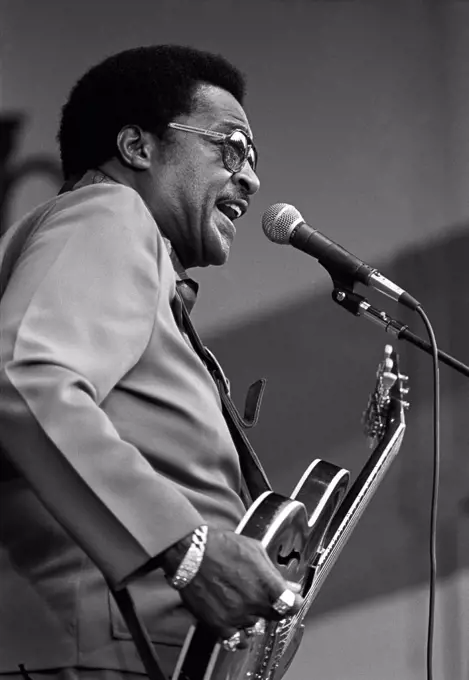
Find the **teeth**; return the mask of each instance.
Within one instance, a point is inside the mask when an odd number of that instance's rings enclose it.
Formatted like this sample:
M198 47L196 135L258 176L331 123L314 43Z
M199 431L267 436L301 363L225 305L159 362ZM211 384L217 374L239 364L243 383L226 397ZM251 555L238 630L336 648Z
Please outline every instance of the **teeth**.
M238 218L242 215L242 211L240 207L236 204L230 203L225 203L226 207L227 207L235 212L236 216L236 218Z
M229 204L229 208L230 206L236 213L238 218L242 215L242 211L241 209L238 205L234 204Z

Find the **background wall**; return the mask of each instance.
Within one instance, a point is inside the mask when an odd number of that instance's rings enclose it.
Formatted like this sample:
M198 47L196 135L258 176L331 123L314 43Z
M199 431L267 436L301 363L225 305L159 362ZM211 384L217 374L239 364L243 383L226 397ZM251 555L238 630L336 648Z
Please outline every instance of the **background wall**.
M18 137L12 167L35 154L58 155L54 141L60 108L77 76L111 52L151 42L177 42L223 53L247 73L250 82L247 108L260 152L261 190L248 216L240 223L233 253L226 268L195 273L203 288L194 313L197 325L232 377L234 395L241 405L247 385L262 374L269 379L261 420L251 438L278 490L288 494L309 462L317 456L348 468L355 477L367 457L359 422L386 339L381 330L344 313L330 301L330 278L315 261L290 248L281 248L268 242L260 229L261 215L270 204L283 200L298 207L308 222L376 266L421 300L432 321L441 347L469 364L468 279L466 255L469 251L469 39L469 2L321 0L135 0L131 2L42 0L0 0L1 79L0 118L16 110L28 116ZM401 365L411 380L411 408L402 451L346 547L309 616L306 637L288 678L413 680L424 676L427 603L429 506L432 465L430 357L399 343ZM442 366L442 464L439 531L439 566L436 678L467 680L469 676L468 438L464 420L469 403L466 379ZM37 178L24 181L10 196L9 223L55 191L55 180ZM368 299L423 334L422 324L413 316L370 294Z

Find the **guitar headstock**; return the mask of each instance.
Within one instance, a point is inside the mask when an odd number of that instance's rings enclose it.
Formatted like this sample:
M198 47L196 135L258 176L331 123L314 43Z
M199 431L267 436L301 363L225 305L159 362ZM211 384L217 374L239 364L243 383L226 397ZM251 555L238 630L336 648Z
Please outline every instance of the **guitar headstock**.
M369 440L370 447L374 447L384 436L390 423L397 418L404 423L404 411L409 407L409 403L403 399L409 393L408 376L399 373L398 356L391 345L386 345L382 362L378 366L375 389L369 398L368 404L362 419L365 433Z

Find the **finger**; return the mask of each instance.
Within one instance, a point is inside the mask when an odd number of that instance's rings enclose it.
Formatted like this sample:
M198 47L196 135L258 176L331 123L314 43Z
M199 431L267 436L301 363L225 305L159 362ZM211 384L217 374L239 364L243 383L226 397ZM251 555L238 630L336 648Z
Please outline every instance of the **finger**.
M249 641L247 636L244 630L236 629L230 629L234 631L229 635L225 637L225 635L221 636L219 641L224 650L231 653L236 651L240 649L246 649L249 645Z
M244 630L242 630L241 633L241 640L238 646L238 649L246 649L249 645L249 638Z
M293 592L292 588L285 588L275 600L272 604L272 609L275 615L271 618L281 619L293 615L298 612L304 602L304 598L298 593Z
M245 619L243 623L243 629L251 628L254 627L259 620L260 617L256 616L250 616L246 618Z
M239 632L240 628L230 627L221 627L216 631L215 631L221 640L225 640L230 638Z
M294 604L289 613L289 615L294 614L296 614L301 608L304 602L304 598L301 595L297 593L295 596L295 600Z
M230 653L236 652L241 642L241 634L239 631L235 631L231 636L225 637L220 638L219 642L224 650Z
M303 587L301 583L299 583L292 581L287 581L286 583L286 587L293 591L295 593L301 593L302 587Z
M255 624L249 627L245 627L244 630L248 638L257 636L261 636L265 634L267 626L266 620L262 618L258 618Z

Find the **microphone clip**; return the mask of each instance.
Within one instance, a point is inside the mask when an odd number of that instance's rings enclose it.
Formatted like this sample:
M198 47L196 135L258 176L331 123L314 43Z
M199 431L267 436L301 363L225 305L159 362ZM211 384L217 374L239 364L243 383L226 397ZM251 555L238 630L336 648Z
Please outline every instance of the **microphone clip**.
M338 281L334 281L334 288L332 292L332 298L337 304L345 309L355 316L363 316L381 327L384 331L393 335L400 340L405 340L429 354L433 354L433 348L431 344L410 331L408 326L391 317L387 313L376 308L369 304L367 300L362 296L354 292L352 287L351 289L341 285ZM451 367L467 377L469 377L469 367L450 355L438 349L438 357L440 361Z
M409 327L394 319L385 312L376 308L369 304L366 298L354 292L353 287L349 288L341 285L334 281L334 288L332 292L332 298L335 302L355 316L363 316L381 327L384 331L393 335L399 338Z

